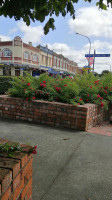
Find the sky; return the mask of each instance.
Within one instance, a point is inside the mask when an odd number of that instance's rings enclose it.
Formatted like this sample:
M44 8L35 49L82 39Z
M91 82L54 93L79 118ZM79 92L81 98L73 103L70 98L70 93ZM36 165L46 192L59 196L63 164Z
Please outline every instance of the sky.
M85 2L84 0L79 0L78 3L74 4L76 18L74 21L68 13L65 17L60 16L55 18L55 24L56 28L53 32L52 30L46 35L44 35L43 28L48 18L46 18L45 22L41 23L37 21L35 23L31 22L30 26L26 26L22 19L19 21L15 21L14 18L10 19L11 18L6 18L2 16L0 18L0 37L2 41L13 40L15 36L20 36L24 42L29 43L27 42L32 42L34 47L40 44L45 47L46 43L50 49L59 54L63 54L66 57L78 63L78 66L81 67L88 65L88 61L84 55L89 53L90 44L89 39L91 43L91 48L90 53L93 54L95 49L97 54L110 54L110 57L101 57L95 58L95 65L94 72L100 73L104 70L112 70L112 8L108 7L107 11L103 10L99 10L96 4L97 0L92 0L92 3ZM76 32L86 36L77 35ZM106 1L104 0L104 4Z

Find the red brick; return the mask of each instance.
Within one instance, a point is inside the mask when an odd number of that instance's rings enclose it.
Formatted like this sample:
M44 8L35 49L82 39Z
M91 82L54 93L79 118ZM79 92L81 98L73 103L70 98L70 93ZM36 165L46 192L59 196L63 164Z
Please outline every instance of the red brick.
M24 178L28 172L32 167L33 158L31 158L22 170L21 173L21 177Z
M24 200L24 198L28 192L28 191L32 184L32 178L30 178L27 184L24 188L21 194L21 200Z
M12 171L8 169L0 168L0 177L1 189L1 193L5 192L8 187L9 187L12 180Z
M1 191L2 187L1 189L1 183L0 185L0 194L1 196L2 190Z
M5 168L3 169L8 169L12 170L13 178L19 173L20 167L20 162L14 159L10 158L2 158L1 156L0 161L0 167Z
M13 181L13 192L16 188L20 183L20 172L15 178Z
M1 200L8 200L11 194L11 188L10 186L1 198Z

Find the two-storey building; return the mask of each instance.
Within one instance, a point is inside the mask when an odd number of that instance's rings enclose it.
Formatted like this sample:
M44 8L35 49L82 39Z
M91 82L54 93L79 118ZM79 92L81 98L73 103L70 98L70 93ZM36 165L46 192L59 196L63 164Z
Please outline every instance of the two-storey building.
M32 72L33 70L38 68L39 66L39 49L38 49L35 47L33 47L31 42L29 42L29 44L24 43L21 38L17 36L17 37L13 38L15 39L11 41L0 41L0 75L8 75L15 76L23 75L24 70L25 71L29 71L32 75Z

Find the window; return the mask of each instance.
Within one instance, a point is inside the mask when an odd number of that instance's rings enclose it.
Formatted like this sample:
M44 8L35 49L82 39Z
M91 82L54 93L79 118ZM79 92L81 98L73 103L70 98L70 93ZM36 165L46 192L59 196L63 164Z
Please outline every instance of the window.
M33 55L33 61L37 62L37 55Z
M19 67L15 67L15 76L20 76L20 68Z
M4 49L3 52L3 57L11 57L12 53L10 49Z
M29 56L28 52L24 52L24 59L27 59L28 61L28 56Z
M11 74L11 68L9 67L3 67L3 75L6 76L10 76Z

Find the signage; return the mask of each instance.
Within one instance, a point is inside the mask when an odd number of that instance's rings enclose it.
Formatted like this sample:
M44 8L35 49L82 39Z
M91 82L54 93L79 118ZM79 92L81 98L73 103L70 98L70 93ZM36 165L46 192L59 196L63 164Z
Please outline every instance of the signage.
M82 68L89 68L90 70L91 66L85 66Z
M85 54L85 57L110 57L110 54Z

